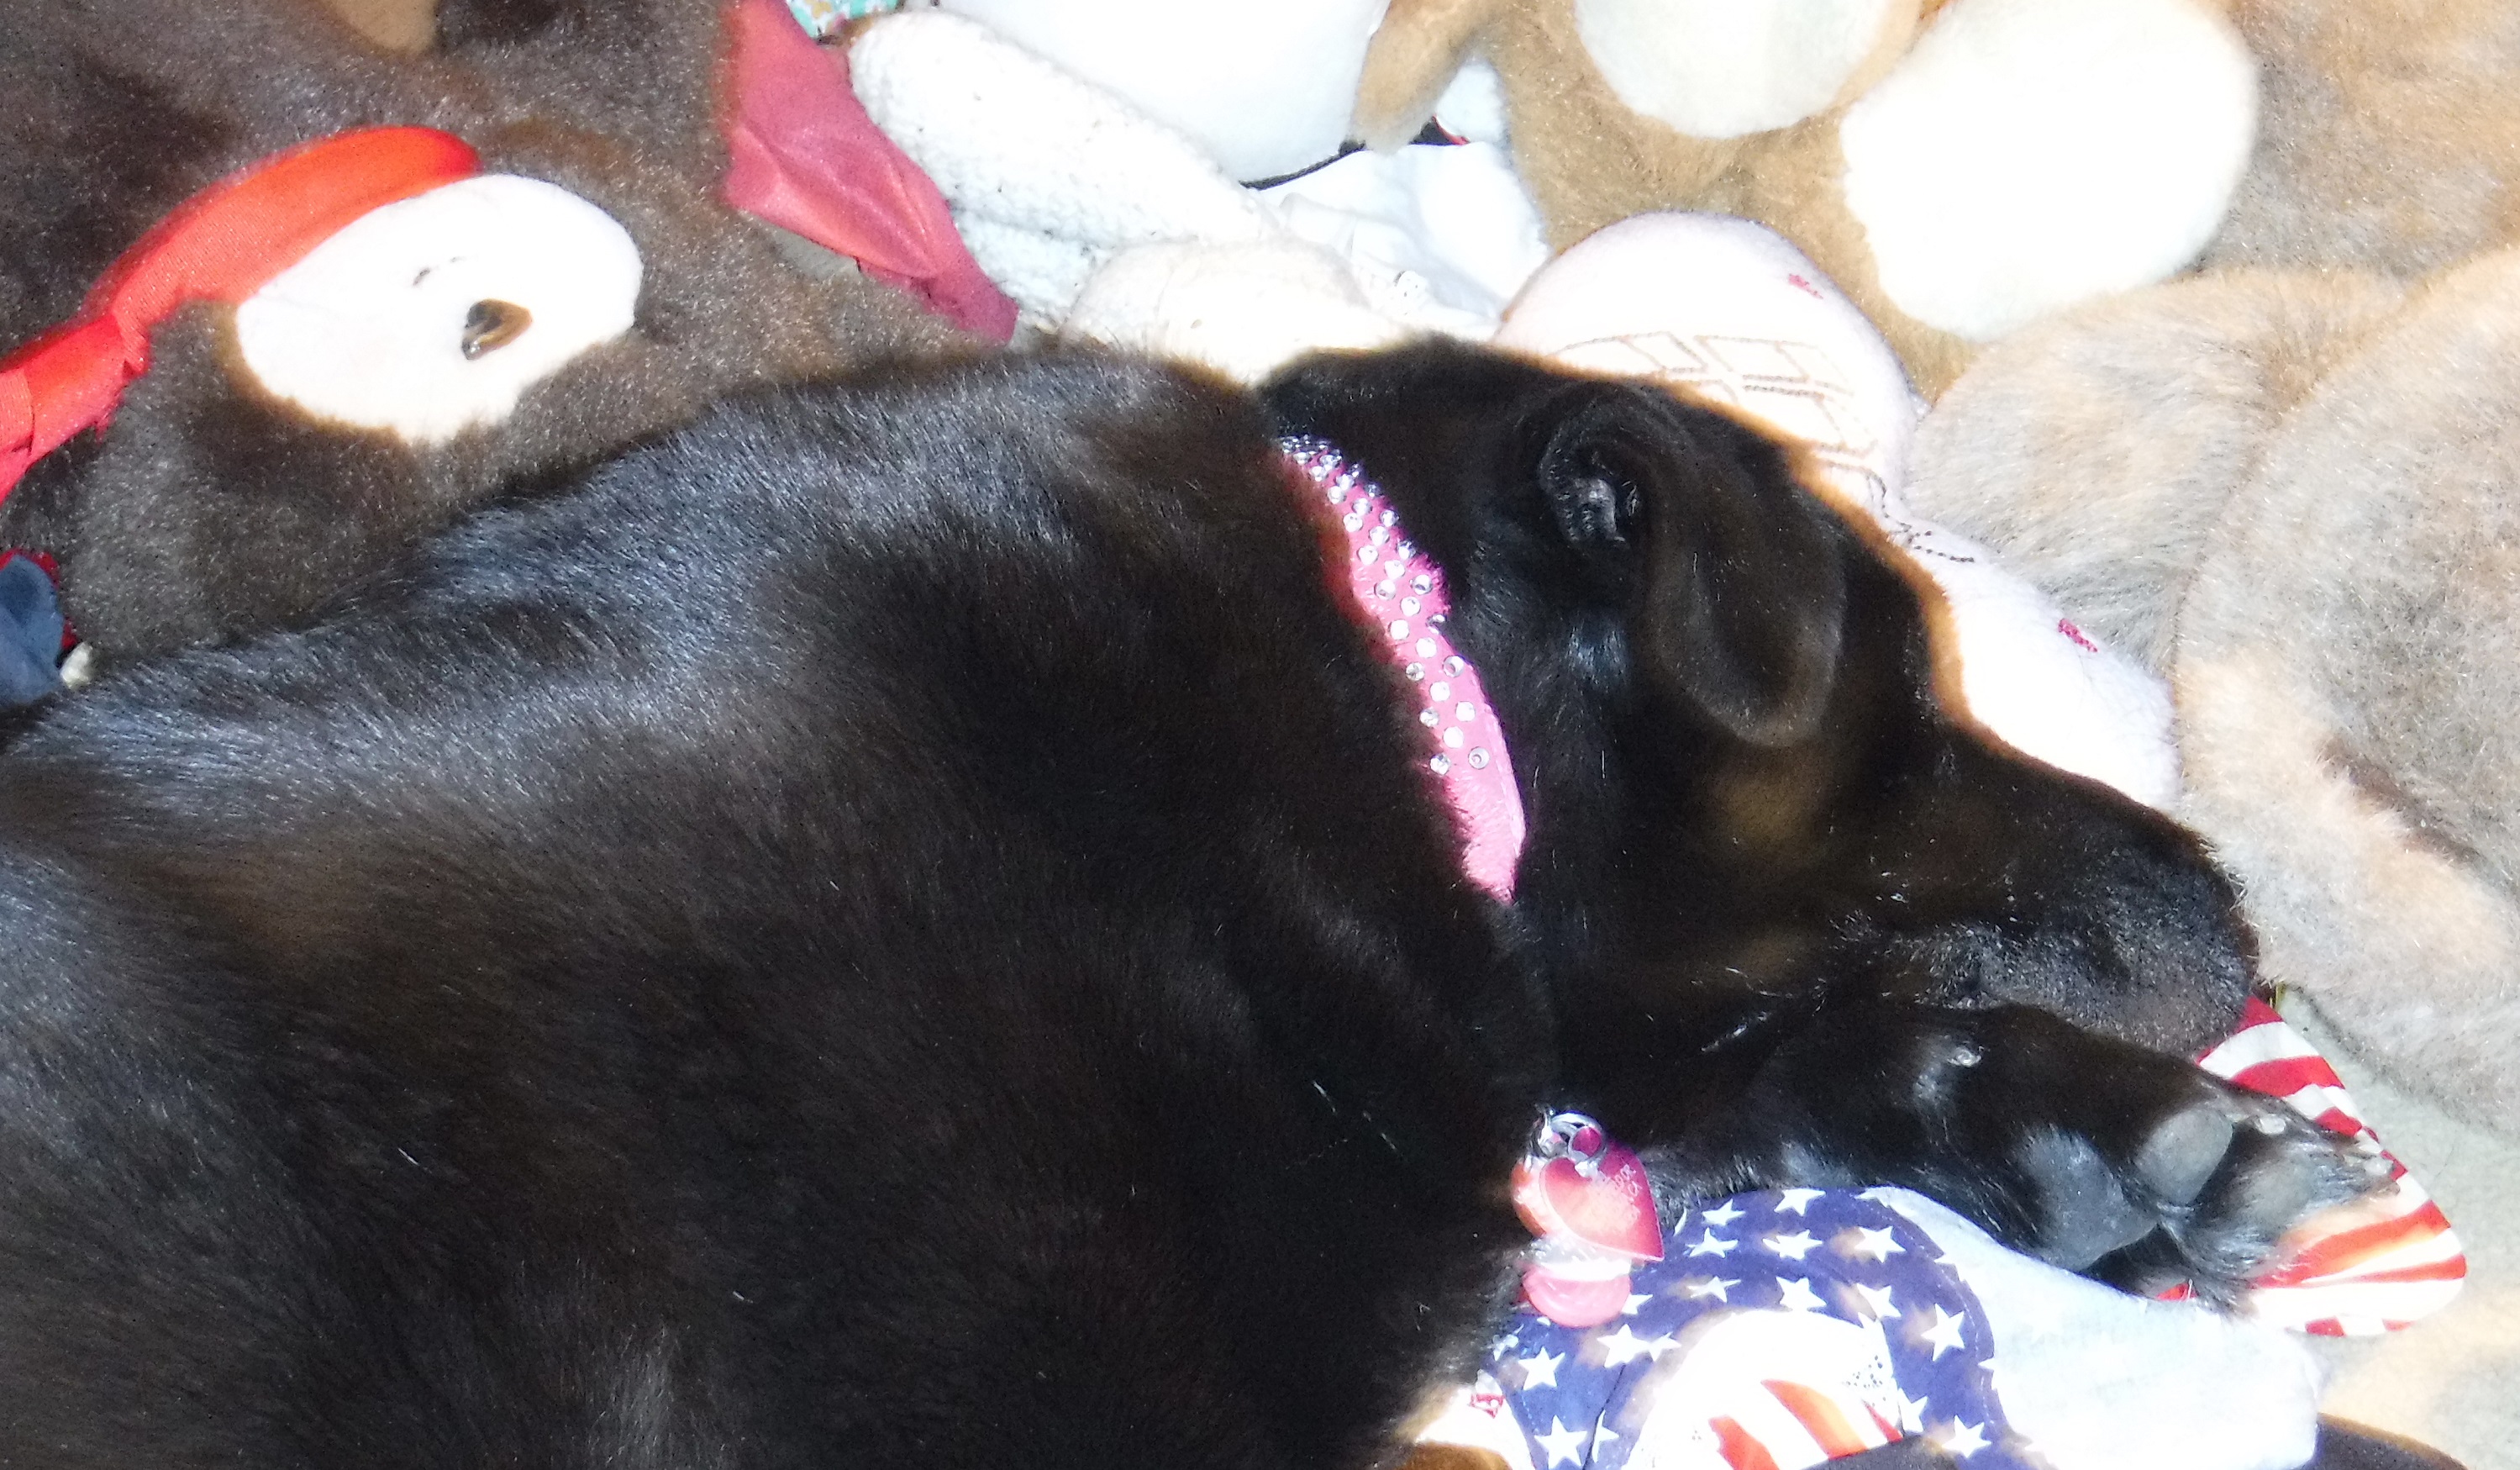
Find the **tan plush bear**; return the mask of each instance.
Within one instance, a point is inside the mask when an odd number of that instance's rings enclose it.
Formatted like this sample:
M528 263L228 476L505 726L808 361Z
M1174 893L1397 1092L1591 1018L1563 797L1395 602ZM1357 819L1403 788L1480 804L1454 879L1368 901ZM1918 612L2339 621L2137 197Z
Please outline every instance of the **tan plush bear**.
M2240 883L2267 977L2305 995L2358 1049L2403 1083L2450 1102L2461 1116L2517 1136L2520 1129L2520 251L2508 249L2411 287L2372 273L2235 271L2159 287L2070 312L1991 348L1935 406L1915 439L1909 492L1920 511L1989 541L2084 623L2172 678L2185 795L2179 813L2205 834Z
M2207 266L2358 267L2405 277L2435 271L2520 238L2520 14L2502 0L2234 0L2231 17L2262 65L2263 102L2259 142L2228 217L2206 256Z
M2184 809L2241 880L2269 976L2303 993L2378 1065L2473 1121L2520 1137L2520 113L2508 80L2520 71L2520 13L2486 0L2239 0L2233 18L2264 62L2266 105L2259 146L2202 276L2067 312L1991 348L1938 403L1917 437L1909 494L1921 512L1988 541L2092 629L2172 677L2186 790Z
M1655 209L1687 208L1747 215L1779 230L1811 255L1883 328L1923 391L1938 392L1981 345L2065 304L2162 279L2191 263L2213 235L2249 153L2255 105L2254 67L2216 0L1395 0L1369 61L1355 125L1360 137L1383 145L1413 133L1441 85L1467 56L1485 59L1503 79L1516 160L1560 248L1613 220Z

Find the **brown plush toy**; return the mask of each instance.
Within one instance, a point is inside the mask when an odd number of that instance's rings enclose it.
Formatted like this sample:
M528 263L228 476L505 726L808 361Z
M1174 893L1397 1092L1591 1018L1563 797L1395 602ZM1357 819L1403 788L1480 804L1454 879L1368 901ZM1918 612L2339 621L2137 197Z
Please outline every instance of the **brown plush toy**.
M2212 0L1395 0L1370 62L1356 120L1360 137L1383 145L1410 135L1463 57L1484 58L1502 78L1516 160L1560 248L1618 218L1657 209L1708 210L1756 218L1798 244L1883 330L1925 393L1938 392L1983 344L2079 299L2160 280L2192 262L2220 220L2248 150L2256 89L2250 59Z
M24 473L0 514L0 543L53 554L70 622L107 659L287 623L457 513L673 424L739 386L831 373L878 353L941 348L958 335L902 291L861 277L832 255L807 270L717 197L729 157L718 131L728 42L718 8L680 0L445 0L442 6L345 0L356 25L313 0L9 0L0 27L0 352L21 371L0 374L0 480Z
M2240 0L2233 17L2265 63L2267 106L2257 153L2202 276L2065 313L1991 348L1933 409L1917 436L1909 492L1920 512L1984 538L2092 628L2174 679L2188 817L2239 878L2269 977L2293 986L2378 1066L2470 1120L2520 1138L2520 113L2508 81L2520 69L2520 20L2489 0Z
M2264 96L2258 144L2228 219L2204 259L2208 267L2352 267L2410 279L2520 241L2520 15L2501 0L2232 0L2232 19L2261 64Z
M2239 881L2267 977L2310 1000L2370 1062L2472 1121L2520 1138L2520 248L2485 255L2416 286L2356 272L2224 272L2130 295L2045 322L1989 350L1927 416L1916 440L1908 492L1920 511L2000 546L2011 568L2049 588L2073 617L2173 679L2187 819Z

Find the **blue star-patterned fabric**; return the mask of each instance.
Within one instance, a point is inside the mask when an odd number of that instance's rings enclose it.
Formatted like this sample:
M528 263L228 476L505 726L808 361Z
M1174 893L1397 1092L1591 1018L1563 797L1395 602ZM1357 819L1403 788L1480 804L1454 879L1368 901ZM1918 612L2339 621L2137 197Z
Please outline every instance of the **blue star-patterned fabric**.
M1635 1270L1624 1314L1598 1328L1568 1329L1524 1309L1491 1349L1480 1390L1509 1403L1541 1470L1790 1470L1921 1434L1975 1470L2020 1470L1986 1366L1993 1347L1979 1303L1926 1233L1868 1192L1798 1189L1743 1194L1688 1213L1665 1234L1665 1258Z

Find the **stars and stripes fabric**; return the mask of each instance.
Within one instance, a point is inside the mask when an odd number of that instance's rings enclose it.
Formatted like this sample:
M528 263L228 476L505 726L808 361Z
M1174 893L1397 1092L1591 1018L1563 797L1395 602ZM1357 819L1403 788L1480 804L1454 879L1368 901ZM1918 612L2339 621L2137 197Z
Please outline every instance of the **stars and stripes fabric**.
M2320 1336L2371 1335L2397 1329L2444 1306L2459 1292L2467 1272L2462 1246L2445 1216L2414 1177L2380 1145L2329 1062L2267 1001L2252 998L2236 1033L2199 1059L2200 1066L2241 1086L2275 1096L2324 1126L2352 1137L2364 1153L2388 1159L2392 1183L2370 1201L2311 1222L2284 1263L2256 1281L2246 1308L2260 1318Z
M1637 1265L1625 1310L1605 1324L1577 1331L1523 1309L1496 1342L1467 1401L1470 1409L1518 1426L1524 1453L1507 1457L1533 1470L1793 1470L1921 1434L1975 1470L2011 1470L2017 1464L1986 1365L1993 1344L1978 1301L1927 1234L1869 1193L1800 1189L1740 1194L1688 1214L1666 1233L1663 1260Z

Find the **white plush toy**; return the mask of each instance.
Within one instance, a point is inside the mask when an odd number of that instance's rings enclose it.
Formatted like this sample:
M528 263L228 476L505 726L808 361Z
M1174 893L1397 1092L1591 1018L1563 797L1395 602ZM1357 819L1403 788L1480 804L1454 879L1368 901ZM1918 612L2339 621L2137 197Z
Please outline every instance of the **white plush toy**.
M582 198L544 180L494 174L468 178L373 210L332 236L240 303L235 314L239 356L264 390L325 420L387 432L415 446L440 443L469 429L501 423L524 391L590 348L631 330L642 277L640 252L620 223Z
M1473 137L1459 145L1339 156L1357 72L1381 6L1331 0L1266 8L1271 55L1292 36L1304 84L1250 93L1237 78L1272 74L1236 46L1239 31L1167 24L1131 31L1130 67L1115 66L1099 41L1138 8L1123 1L1022 8L958 0L942 11L909 12L874 23L851 44L851 78L872 118L937 182L972 253L1037 328L1199 360L1248 382L1313 347L1377 345L1428 330L1478 340L1491 335L1508 300L1548 255L1536 213L1504 154L1493 97L1482 108L1474 79L1447 100ZM1243 97L1229 121L1184 104L1185 97ZM1237 182L1258 168L1302 175L1261 191ZM1335 106L1310 82L1322 76L1344 77Z
M1290 0L1269 5L1203 5L1158 0L939 0L940 9L974 19L1063 70L1119 98L1190 140L1232 178L1250 182L1288 174L1331 157L1345 141L1369 42L1383 18L1386 0Z
M1474 67L1436 103L1437 117L1473 135L1462 145L1353 153L1265 191L1238 185L1218 155L1243 159L1238 170L1320 160L1337 151L1345 111L1307 84L1246 97L1231 125L1183 102L1187 78L1211 78L1222 96L1243 66L1225 36L1171 23L1130 27L1139 0L1073 0L1056 7L947 0L943 11L907 12L870 24L851 46L852 79L873 119L937 181L974 255L1038 328L1191 359L1252 382L1307 349L1377 346L1430 330L1552 357L1596 371L1648 375L1731 404L1811 448L1827 481L1933 576L1952 615L1959 695L1972 716L2018 749L2161 806L2179 796L2165 686L2076 628L2045 594L1995 566L1988 549L1912 516L1900 495L1909 439L1921 407L1896 355L1866 317L1803 253L1764 227L1720 215L1641 215L1601 230L1548 264L1538 219L1503 150L1503 115L1491 76ZM1269 10L1270 47L1299 35L1305 74L1335 73L1352 91L1382 6L1308 0Z
M1803 253L1763 226L1728 216L1660 212L1638 216L1594 234L1538 273L1509 313L1496 344L1602 373L1653 377L1732 407L1809 447L1819 474L1846 502L1867 512L1939 587L1949 610L1963 701L1971 715L2013 747L2062 768L2098 779L2144 803L2166 807L2180 792L2166 685L2074 626L2048 596L1998 566L1989 548L1914 516L1902 496L1908 449L1921 408L1887 343Z

